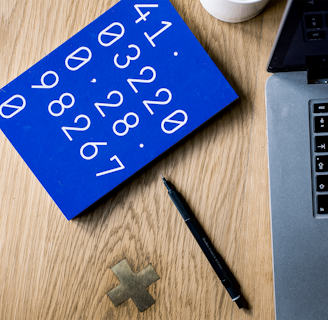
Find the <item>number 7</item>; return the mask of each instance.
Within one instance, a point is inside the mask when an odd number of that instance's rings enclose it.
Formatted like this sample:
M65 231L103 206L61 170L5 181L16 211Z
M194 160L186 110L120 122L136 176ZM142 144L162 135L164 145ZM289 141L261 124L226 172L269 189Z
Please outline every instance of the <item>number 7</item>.
M119 167L102 172L96 174L97 177L111 173L125 169L125 167L116 155L111 158L110 157L110 161L116 160L118 162L119 166Z

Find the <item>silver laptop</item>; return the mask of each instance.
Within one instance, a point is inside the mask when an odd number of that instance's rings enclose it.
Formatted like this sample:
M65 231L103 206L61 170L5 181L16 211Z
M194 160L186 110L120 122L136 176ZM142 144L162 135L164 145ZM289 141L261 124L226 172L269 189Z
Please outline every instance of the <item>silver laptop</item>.
M267 71L275 73L267 80L266 88L267 128L268 143L270 198L273 256L275 307L276 320L328 320L328 0L289 0L287 5L269 61Z

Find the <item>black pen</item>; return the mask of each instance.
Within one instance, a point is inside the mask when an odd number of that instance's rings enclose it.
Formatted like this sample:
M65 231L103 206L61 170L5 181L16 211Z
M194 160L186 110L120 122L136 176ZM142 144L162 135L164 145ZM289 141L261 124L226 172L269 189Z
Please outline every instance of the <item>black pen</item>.
M171 183L167 182L165 178L161 175L165 185L168 190L168 194L177 208L188 227L201 248L215 272L228 292L232 299L236 303L239 308L243 308L242 300L240 295L236 288L235 282L230 273L221 256L217 252L200 226L197 221L189 212L188 208L183 203L177 192Z

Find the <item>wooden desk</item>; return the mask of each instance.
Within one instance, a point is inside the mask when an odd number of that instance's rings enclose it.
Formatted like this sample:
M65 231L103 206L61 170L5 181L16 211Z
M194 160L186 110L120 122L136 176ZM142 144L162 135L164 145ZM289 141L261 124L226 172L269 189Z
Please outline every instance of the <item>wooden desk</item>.
M262 14L245 23L229 24L215 19L205 11L198 0L172 0L171 2L239 95L240 99L190 137L163 156L100 204L94 211L68 222L2 133L0 135L0 320L25 319L93 319L247 319L274 320L272 263L267 160L266 124L264 90L267 77L266 65L286 1L282 0L271 0ZM5 85L42 58L117 2L113 0L0 0L0 88ZM184 196L218 251L224 258L239 282L243 293L250 305L250 311L239 310L229 297L173 205L160 178L160 172L170 179ZM161 278L147 289L157 302L141 314L131 300L116 308L106 294L120 283L110 268L125 258L136 272L151 263Z

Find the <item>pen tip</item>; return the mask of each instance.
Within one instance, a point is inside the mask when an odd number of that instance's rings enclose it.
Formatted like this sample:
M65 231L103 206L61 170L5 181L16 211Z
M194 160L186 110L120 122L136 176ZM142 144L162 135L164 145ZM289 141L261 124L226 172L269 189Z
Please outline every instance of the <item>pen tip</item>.
M173 189L168 185L168 183L162 174L160 174L164 183L164 184L169 191Z

